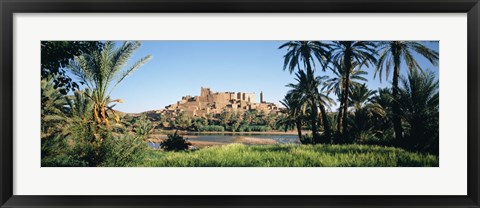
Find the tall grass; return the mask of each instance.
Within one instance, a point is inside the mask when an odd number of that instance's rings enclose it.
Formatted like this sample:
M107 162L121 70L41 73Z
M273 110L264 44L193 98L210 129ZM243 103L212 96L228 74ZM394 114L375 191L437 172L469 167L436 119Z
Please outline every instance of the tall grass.
M232 144L224 146L218 146L202 149L196 151L176 152L151 151L145 160L143 166L156 167L434 167L439 165L438 156L409 152L401 149L390 147L371 146L363 145L294 145L290 144L272 145L254 145L250 146L239 144Z

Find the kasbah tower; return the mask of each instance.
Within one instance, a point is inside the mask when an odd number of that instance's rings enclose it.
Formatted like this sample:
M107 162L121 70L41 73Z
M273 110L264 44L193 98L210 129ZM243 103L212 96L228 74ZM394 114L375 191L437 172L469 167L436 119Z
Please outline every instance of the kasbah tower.
M255 102L255 93L237 92L214 92L209 88L201 87L200 94L199 96L184 96L181 100L174 104L166 106L165 109L158 113L166 115L175 116L181 113L185 113L189 116L194 117L204 117L208 114L218 114L225 110L230 110L243 112L252 110L263 111L266 113L279 113L279 108L273 103L265 102L263 92L260 92L260 102Z

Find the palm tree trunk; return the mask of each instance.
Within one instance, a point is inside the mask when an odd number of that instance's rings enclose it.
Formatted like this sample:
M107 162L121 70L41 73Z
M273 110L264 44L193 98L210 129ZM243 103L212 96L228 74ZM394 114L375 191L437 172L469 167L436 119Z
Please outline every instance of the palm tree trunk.
M320 105L319 105L322 116L322 120L324 128L324 143L330 143L331 141L331 132L330 125L325 108L321 103Z
M403 129L401 124L401 120L400 109L398 102L397 104L398 96L398 84L400 73L400 55L399 53L395 53L397 51L394 51L394 62L395 62L394 69L394 73L392 81L393 88L392 91L392 95L394 99L392 106L393 116L393 121L395 134L396 142L401 142L403 137L402 135L403 133Z
M348 113L349 90L350 86L349 87L350 81L351 63L351 59L350 52L347 50L345 54L344 63L345 69L343 70L346 70L345 83L344 95L343 104L344 104L343 109L343 134L344 140L345 140L348 133L347 125Z
M343 127L343 133L344 137L346 136L348 131L347 127L348 111L348 104L349 94L349 90L348 90L350 86L349 85L348 80L349 82L349 75L347 75L346 80L347 80L344 99L343 112L343 117L342 121Z
M311 126L313 141L314 144L318 142L319 136L317 126L318 115L318 111L317 100L314 94L319 89L309 89L309 91L314 93L309 93L310 96L311 108L310 122ZM314 82L315 79L313 71L311 68L309 61L307 61L307 76L309 80L307 80L311 83ZM312 86L312 84L309 84L309 86Z
M296 126L299 140L300 140L301 143L302 141L302 129L301 131L302 126L301 119L297 119L296 122Z
M340 99L341 101L340 100L339 111L337 117L337 136L338 136L342 135L343 131L342 132L343 123L342 125L343 113L343 95L341 95L342 99Z
M312 102L311 107L312 108L311 111L312 111L310 116L311 122L311 127L313 139L314 143L317 143L319 138L318 129L317 129L318 111L318 107L316 103L316 99L314 98L312 98L311 101Z

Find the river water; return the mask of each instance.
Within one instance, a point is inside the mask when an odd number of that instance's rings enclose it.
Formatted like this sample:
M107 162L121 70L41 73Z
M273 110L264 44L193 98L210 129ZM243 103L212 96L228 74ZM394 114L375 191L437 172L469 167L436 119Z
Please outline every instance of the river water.
M260 140L265 139L275 140L279 144L299 144L298 137L297 135L277 135L271 134L273 135L267 134L236 134L232 133L230 134L197 134L183 135L184 138L188 138L188 140L194 141L198 141L215 142L228 144L229 143L237 143L241 137L245 137L252 138ZM158 148L160 143L155 143L149 142L149 146L153 148ZM167 139L167 136L158 136L157 138L163 139Z

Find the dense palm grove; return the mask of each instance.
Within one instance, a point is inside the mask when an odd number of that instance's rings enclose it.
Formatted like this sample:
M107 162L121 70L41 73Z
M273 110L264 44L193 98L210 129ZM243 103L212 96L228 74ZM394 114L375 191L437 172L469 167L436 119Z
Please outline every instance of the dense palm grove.
M358 41L335 41L331 42L309 41L292 41L281 45L280 49L286 48L287 52L284 57L284 70L294 73L296 82L287 85L290 89L282 102L288 111L289 124L297 129L299 137L303 144L332 143L336 144L359 143L386 145L400 147L408 150L438 154L439 138L439 84L433 72L423 70L415 59L413 53L419 54L427 59L432 65L438 65L438 52L431 49L419 42L409 41L384 41L380 42ZM366 86L368 72L361 68L373 68L373 78L382 79L383 74L387 80L393 68L392 87L372 90ZM311 128L312 136L303 135L301 131L305 124ZM340 104L336 112L329 112L325 109L332 106L336 103ZM331 70L336 77L320 76L327 70ZM408 77L400 77L400 70L407 70ZM402 62L407 67L402 69ZM331 95L336 98L336 102Z
M149 136L157 125L167 122L169 126L178 129L200 131L244 131L295 130L302 144L331 145L363 144L398 147L409 151L438 155L439 137L439 84L434 72L422 69L414 58L414 53L423 56L433 65L438 65L438 52L428 48L420 42L406 41L385 41L379 42L357 41L289 41L278 48L286 51L283 68L293 75L295 82L285 85L290 89L281 102L285 107L280 115L266 114L262 112L252 111L242 114L226 110L218 115L210 115L205 118L190 118L183 114L174 119L151 116L134 117L120 113L113 108L124 100L110 97L111 92L128 76L150 60L152 56L146 56L134 61L129 67L125 66L142 43L127 41L118 46L113 42L77 42L47 41L42 43L41 118L42 166L140 166L150 154L146 142ZM367 85L369 73L371 78L391 81L391 88L369 89ZM175 133L165 143L165 151L177 143L187 149L189 144ZM402 69L408 76L400 76ZM329 70L334 76L325 76Z
M83 52L79 55L61 54L58 60L69 59L68 64L62 65L78 79L80 84L86 87L82 90L77 89L72 95L65 95L67 90L58 80L65 80L57 74L49 73L42 77L42 88L41 92L42 104L41 112L42 134L42 166L123 166L141 161L146 147L144 140L147 133L141 131L142 127L149 126L139 121L131 126L136 130L134 134L123 134L116 132L113 124L120 125L120 116L113 108L115 104L124 102L120 99L110 99L111 91L128 76L149 60L151 56L143 57L127 68L125 66L134 52L141 46L141 42L124 42L119 48L112 42L98 42L95 47ZM91 42L84 42L73 44L69 42L42 42L42 54L49 50L60 50L65 47L72 51L79 50L77 46L91 45Z

